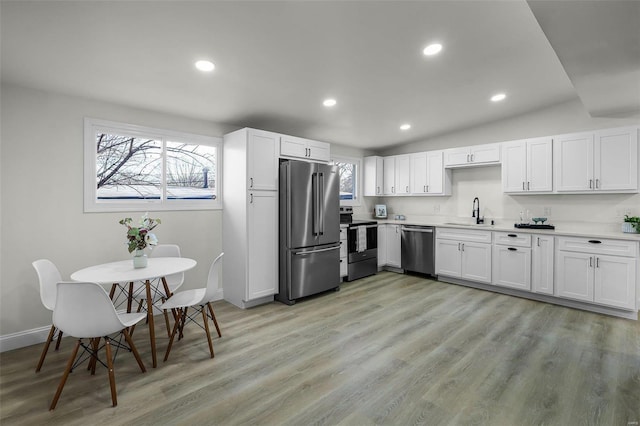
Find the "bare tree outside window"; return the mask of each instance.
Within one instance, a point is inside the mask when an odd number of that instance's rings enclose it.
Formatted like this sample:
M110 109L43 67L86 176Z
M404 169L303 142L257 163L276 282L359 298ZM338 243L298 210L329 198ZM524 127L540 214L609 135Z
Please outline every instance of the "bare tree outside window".
M216 153L215 147L174 142L166 142L164 149L162 141L152 139L116 134L97 132L96 137L96 167L97 195L98 199L161 199L163 190L163 157L166 156L166 196L167 200L186 199L215 199Z
M355 197L355 166L353 163L341 162L335 162L335 164L338 168L340 179L340 200L353 200Z

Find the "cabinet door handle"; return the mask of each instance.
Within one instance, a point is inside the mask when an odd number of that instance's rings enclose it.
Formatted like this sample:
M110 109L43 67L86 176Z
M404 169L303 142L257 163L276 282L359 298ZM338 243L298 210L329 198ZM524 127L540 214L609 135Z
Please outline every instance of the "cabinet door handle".
M462 251L464 252L464 243L462 243L461 246Z
M587 242L594 244L601 244L601 241L599 240L590 240Z
M599 189L599 179L596 179L595 182L595 188L598 189Z
M599 257L596 257L596 268L599 268Z
M541 238L537 237L537 246L540 247L540 239Z
M391 192L394 193L395 193L395 190L393 185L391 188Z
M467 162L470 162L470 156L471 155L467 154Z
M474 154L471 154L470 159L471 157L471 162L475 161L474 160Z
M429 185L427 185L426 188L426 192L429 192Z
M253 178L250 178L250 188L253 188Z
M530 190L530 182L527 182L527 190Z
M427 189L426 184L423 188L423 191L426 192L427 192Z
M594 258L590 257L589 267L593 267L593 259Z
M522 189L524 192L525 188L525 183L523 180L522 185Z
M517 234L508 234L508 237L512 237L513 238L517 237Z
M589 189L593 189L593 179L590 179L589 182Z
M508 246L508 250L511 251L517 251L517 248L509 247Z
M253 194L250 194L250 204L254 203L253 202Z
M458 251L461 251L461 243L458 243Z
M406 186L406 192L409 193L409 186Z
M380 188L378 185L376 188L376 193L380 194L378 193L380 193Z

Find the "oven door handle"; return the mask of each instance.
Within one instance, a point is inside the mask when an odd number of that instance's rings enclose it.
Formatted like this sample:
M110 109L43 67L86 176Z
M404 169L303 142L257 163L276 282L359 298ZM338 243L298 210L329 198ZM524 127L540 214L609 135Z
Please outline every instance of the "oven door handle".
M338 246L327 248L316 250L305 251L295 252L292 254L297 255L303 255L319 253L329 251L341 249L340 248L339 244Z

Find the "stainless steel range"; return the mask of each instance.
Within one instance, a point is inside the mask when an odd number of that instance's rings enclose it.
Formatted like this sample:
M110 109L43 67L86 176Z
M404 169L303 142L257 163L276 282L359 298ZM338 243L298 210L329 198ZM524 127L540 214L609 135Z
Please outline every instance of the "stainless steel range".
M377 229L378 225L376 221L368 220L352 220L352 207L340 207L340 222L348 224L347 235L348 260L347 281L350 281L372 275L377 273Z

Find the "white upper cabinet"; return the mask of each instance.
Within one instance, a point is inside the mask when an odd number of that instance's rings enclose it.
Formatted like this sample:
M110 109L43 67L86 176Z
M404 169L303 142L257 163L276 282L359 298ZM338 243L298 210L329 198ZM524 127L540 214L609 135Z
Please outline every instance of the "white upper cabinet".
M326 162L330 161L330 145L331 144L292 136L283 135L280 139L280 155L284 157L292 157L315 161Z
M402 155L395 156L395 171L396 177L395 181L396 187L396 195L409 195L411 192L410 184L411 176L411 156L408 154Z
M554 171L556 192L638 192L638 127L627 128L613 129L558 136L554 138Z
M502 144L502 175L503 193L531 193L552 192L552 138L538 138L536 139L508 142Z
M384 195L395 195L396 188L395 185L395 157L383 157L383 191Z
M595 133L594 156L594 169L595 189L604 191L613 190L628 190L637 192L638 186L638 128L624 128L622 129L614 129L602 130Z
M278 190L278 158L277 151L278 135L273 133L252 129L248 130L247 149L247 188L250 190Z
M411 155L407 154L403 155L398 155L383 158L383 191L384 195L410 195L411 191L410 183L411 179Z
M498 164L500 163L500 144L497 143L490 144L478 145L467 147L455 148L444 150L444 167L459 167L478 166Z
M451 172L444 169L443 160L443 151L431 151L411 154L411 193L414 195L451 195Z
M383 158L378 156L364 157L364 196L379 196L383 195Z

